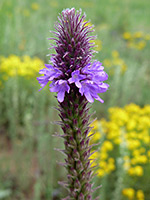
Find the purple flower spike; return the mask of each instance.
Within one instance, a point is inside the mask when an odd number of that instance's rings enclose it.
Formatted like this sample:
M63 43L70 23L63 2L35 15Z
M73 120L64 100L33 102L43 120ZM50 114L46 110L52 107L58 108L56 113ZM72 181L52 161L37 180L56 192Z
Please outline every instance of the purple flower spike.
M84 79L87 77L84 75L80 74L80 72L81 71L77 70L71 73L73 74L71 74L72 76L68 81L71 85L71 83L75 83L75 85L79 88L83 87L82 86L80 82L79 81Z
M65 93L64 90L65 87L67 92L69 87L70 91L74 91L74 84L77 90L83 95L84 95L91 104L95 99L103 103L103 100L97 95L108 90L108 84L102 84L108 77L107 73L103 71L105 69L99 61L95 61L91 65L92 53L94 52L91 48L91 42L94 38L94 36L89 36L90 33L93 32L92 26L88 26L86 21L84 22L85 18L84 14L81 18L81 10L76 13L74 8L70 9L67 9L62 11L62 15L58 16L58 21L55 25L56 32L54 32L56 38L48 38L55 40L56 46L52 45L56 52L56 54L52 54L51 59L53 65L44 65L47 67L39 71L40 74L44 74L44 76L37 78L42 87L40 90L50 81L54 81L55 85L53 89L50 89L51 93L53 91L58 92L58 101L63 101ZM62 81L67 85L62 86L58 80ZM62 92L60 92L60 87L64 87Z
M50 87L53 87L49 89L51 90L49 91L54 92L58 92L57 97L57 98L59 102L63 102L64 100L65 92L69 93L70 89L69 85L68 85L67 81L63 80L59 80L55 82L54 81L51 85L50 83Z
M39 74L43 74L45 75L37 78L37 79L39 83L40 83L42 88L40 90L44 88L47 84L48 82L54 80L52 79L57 78L62 75L62 72L56 68L55 69L52 65L48 64L46 64L44 65L48 68L44 68L39 71Z
M51 59L52 65L44 65L47 66L38 73L45 75L37 78L42 88L50 81L53 81L50 85L50 92L57 92L57 99L59 102L59 106L58 110L60 111L59 115L61 119L60 125L64 133L63 135L56 135L64 138L65 150L57 150L66 155L65 162L60 164L65 166L67 170L67 182L61 182L59 183L68 189L68 196L63 200L92 200L92 194L93 190L91 181L93 177L92 172L93 168L90 163L90 159L92 147L90 144L90 136L87 136L91 129L90 124L90 114L88 113L89 107L88 102L92 103L95 99L103 103L104 101L97 95L100 93L106 92L109 86L109 85L103 82L108 79L108 75L104 72L104 68L99 61L91 62L94 51L90 48L93 47L92 41L96 37L89 34L94 31L92 26L88 25L88 21L85 21L85 14L81 15L81 10L76 12L74 8L68 9L62 11L58 18L58 22L56 22L55 27L54 37L49 39L55 40L55 44L51 47L55 49L55 54L51 54Z

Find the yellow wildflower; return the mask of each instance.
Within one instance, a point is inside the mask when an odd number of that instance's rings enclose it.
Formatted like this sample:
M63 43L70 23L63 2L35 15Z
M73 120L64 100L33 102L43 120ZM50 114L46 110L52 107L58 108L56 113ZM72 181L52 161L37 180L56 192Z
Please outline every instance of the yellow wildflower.
M127 126L127 130L129 130L129 131L134 129L136 126L136 121L132 119L128 121Z
M135 32L133 35L134 38L142 38L144 34L140 31L139 32Z
M101 149L103 151L111 151L113 148L113 144L109 141L108 140L104 141L104 142Z
M142 190L138 190L136 194L137 199L140 200L144 200L145 196L144 198L144 194Z
M123 38L126 40L131 39L131 34L129 32L125 32L123 35Z
M122 190L122 194L127 197L131 200L134 199L135 193L134 189L132 188L126 188Z
M141 166L137 166L133 169L135 169L135 175L140 176L144 175L143 174L143 168Z
M140 40L137 44L137 49L142 50L146 45L146 43L143 39L141 42Z
M99 166L102 168L106 168L107 164L105 161L100 161Z
M99 140L101 137L101 133L100 132L96 132L95 131L94 136L92 139L92 143Z
M146 40L150 40L150 34L146 34L144 38Z
M115 50L113 51L112 52L112 57L117 58L119 57L119 52Z
M105 152L101 152L100 154L100 158L103 160L104 158L104 160L108 158L108 154Z
M20 76L31 77L35 77L38 72L41 66L44 65L43 61L38 58L31 58L28 56L19 57L15 55L11 55L7 58L3 57L0 58L0 67L1 65L0 71L6 75L4 76L10 77L18 75Z
M128 171L129 175L133 176L135 173L134 168L132 166L131 169L130 167Z
M98 171L97 169L97 174L99 177L103 177L105 175L105 171L103 169L99 169Z
M39 10L39 6L40 8L39 4L34 2L34 3L31 4L31 8L34 10Z

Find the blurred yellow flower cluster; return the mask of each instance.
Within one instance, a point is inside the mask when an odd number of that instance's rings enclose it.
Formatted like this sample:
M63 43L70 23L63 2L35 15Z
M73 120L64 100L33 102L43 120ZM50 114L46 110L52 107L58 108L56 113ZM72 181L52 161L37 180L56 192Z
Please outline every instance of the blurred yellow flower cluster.
M35 77L40 68L44 65L43 61L36 57L32 58L28 56L24 56L20 57L15 55L11 55L7 58L2 56L0 58L0 73L2 74L2 78L3 80L7 80L9 77L18 76L22 76L30 78L31 77Z
M126 188L122 190L122 194L128 198L130 200L136 200L134 199L139 200L144 200L145 199L144 192L142 190L138 190L136 191L132 188Z
M127 47L132 48L134 48L140 50L144 49L146 45L147 41L149 41L150 39L150 34L144 34L143 32L139 31L140 32L136 32L132 34L129 32L124 32L123 37L126 41L127 43Z
M103 65L106 67L110 68L109 74L112 75L114 74L116 67L119 67L122 74L127 70L127 65L126 65L124 60L121 58L120 57L119 52L115 50L111 52L113 53L112 54L110 59L106 59L103 61Z
M38 3L35 2L31 4L31 8L36 11L37 10L39 10L39 6L40 7Z
M126 174L127 174L131 177L140 177L144 176L144 167L150 160L150 152L149 148L150 142L150 137L149 133L150 127L150 105L146 105L142 108L137 105L133 104L128 104L124 108L114 107L109 109L109 122L104 119L99 121L95 121L92 125L94 126L92 132L96 132L91 141L93 143L101 141L101 145L100 149L96 154L92 155L93 158L97 158L99 167L97 171L98 175L102 177L110 173L116 169L116 161L118 158L118 156L122 158L122 168ZM115 149L119 149L119 152L123 151L123 155L117 156Z

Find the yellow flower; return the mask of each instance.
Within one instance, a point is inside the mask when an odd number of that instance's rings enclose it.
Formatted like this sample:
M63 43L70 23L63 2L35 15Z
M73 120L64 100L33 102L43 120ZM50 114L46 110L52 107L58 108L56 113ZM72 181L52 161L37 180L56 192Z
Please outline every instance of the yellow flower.
M109 109L109 113L111 114L110 117L110 119L120 126L123 126L128 120L128 115L126 111L120 108L116 108L115 111L116 112L111 113L111 109Z
M98 141L101 137L101 133L99 132L95 132L91 142L94 143L92 142Z
M138 190L136 194L137 199L140 200L144 200L145 197L143 191L142 190Z
M122 143L122 139L117 137L118 138L114 139L114 143L118 145Z
M96 120L90 125L94 128L91 130L97 130L99 126L99 122L100 121Z
M99 166L100 171L98 176L102 177L112 172L115 168L115 159L117 158L115 152L111 150L118 148L117 144L121 144L119 148L125 148L124 152L127 155L123 157L124 162L123 165L123 169L131 176L138 176L140 177L144 175L144 166L150 159L150 150L146 151L146 148L149 143L150 113L150 106L148 105L144 106L144 108L140 108L140 107L134 104L130 104L122 108L114 107L109 109L109 120L107 121L103 119L100 121L95 121L95 125L97 129L100 125L103 134L101 134L102 142L101 148L97 155L100 159ZM99 133L96 128L96 134L95 139L99 138ZM139 200L144 200L142 199L136 199Z
M143 40L139 42L138 43L136 47L137 47L137 49L141 50L146 46L146 42Z
M100 153L100 157L103 161L104 158L104 160L108 158L108 154L104 152L102 152Z
M112 57L117 58L119 57L119 52L115 50L113 51L112 52Z
M110 163L108 164L106 170L107 168L107 173L109 173L115 170L116 167L115 166L113 163Z
M98 158L99 155L98 152L94 152L90 157L90 159L94 160L94 159Z
M129 197L127 198L131 200L134 199L135 193L135 192L133 188L126 188L122 190L122 194L127 197Z
M133 176L135 174L134 169L132 166L128 171L129 175Z
M144 38L146 40L150 40L150 34L146 34Z
M103 151L109 151L113 150L113 144L109 141L108 140L104 141L104 142L101 149Z
M150 114L150 105L145 105L143 109L145 114Z
M132 155L137 157L140 156L140 151L138 149L134 149L136 150L133 150Z
M131 34L129 32L125 32L123 35L123 37L126 41L127 40L131 39Z
M133 119L132 119L128 121L127 126L127 130L129 130L129 131L134 129L136 126L136 121Z
M140 141L135 139L136 140L129 140L128 143L128 148L131 150L136 148L140 146L141 142L140 144Z
M34 10L39 10L39 4L34 2L34 3L31 4L31 8Z
M150 150L148 150L147 152L147 156L149 157L150 160Z
M131 160L131 164L134 165L137 163L137 159L136 158L132 158Z
M143 164L147 163L148 159L147 159L146 155L140 155L142 156L138 157L138 162Z
M143 174L143 168L141 166L137 166L133 169L135 169L135 174L138 176L142 176Z
M140 111L140 107L137 105L132 103L130 104L125 106L125 110L130 113L138 113Z
M9 77L10 76L16 76L16 75L28 77L35 77L41 66L44 65L43 61L42 61L38 58L31 58L28 56L19 57L15 55L11 55L7 58L3 57L0 58L1 72L5 73L5 76Z
M100 161L99 166L102 168L106 168L107 164L105 161Z
M108 160L109 163L115 163L114 157L113 159L111 156Z
M145 153L146 149L143 147L139 149L140 153Z
M142 38L144 34L140 31L133 34L134 39L135 38Z
M103 177L105 175L105 171L103 169L99 169L98 171L97 169L97 174L99 177Z

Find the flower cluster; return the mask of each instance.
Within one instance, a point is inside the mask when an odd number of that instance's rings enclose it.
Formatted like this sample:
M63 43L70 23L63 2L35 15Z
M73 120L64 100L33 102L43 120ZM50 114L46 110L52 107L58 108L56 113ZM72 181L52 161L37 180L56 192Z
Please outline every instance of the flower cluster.
M142 181L146 182L147 177L150 172L148 167L150 160L149 140L150 120L150 105L145 105L142 109L138 105L132 104L128 104L124 108L114 107L109 109L109 120L102 119L93 123L94 128L90 135L94 131L95 133L92 139L92 143L102 141L101 146L99 151L92 155L93 159L97 158L98 160L97 165L98 163L97 176L103 179L106 175L110 175L110 179L121 170L121 174L126 177L124 180L122 187L127 186L132 187L136 190L139 190L137 199L141 199L139 197L141 193L140 190L141 189L146 193L147 184L143 185ZM125 189L122 194L130 199L130 195L132 198L133 189ZM138 186L135 187L135 181L137 182L138 178L141 182ZM149 196L146 198L149 199Z
M109 73L110 75L114 75L115 71L115 70L118 66L122 75L123 74L126 72L127 68L127 66L125 62L120 56L118 51L114 50L115 51L112 51L110 60L109 58L106 58L103 62L105 66L105 67L109 68Z
M35 77L38 71L37 67L38 65L38 69L39 68L44 65L43 61L40 59L36 57L32 58L28 56L25 55L21 57L14 55L10 55L9 57L5 57L1 56L0 59L0 73L3 74L4 77L1 77L7 80L9 77L18 76L31 77Z
M38 69L42 67L41 66L45 65L44 64L42 60L37 57L32 58L26 55L20 57L16 55L11 55L8 57L0 56L0 89L4 86L4 82L8 80L11 77L20 76L25 78L26 79L30 79L33 77L35 77L38 72Z
M106 92L109 86L105 83L102 82L106 80L107 80L108 76L103 70L104 68L100 62L99 61L95 61L92 65L91 62L81 69L74 70L71 74L71 75L67 80L62 78L64 78L65 77L62 71L55 67L49 64L45 64L46 68L43 69L39 71L40 74L44 74L45 75L37 78L37 79L41 85L41 89L46 86L46 85L49 81L53 81L50 85L50 91L53 92L57 92L57 98L59 102L63 102L64 100L65 92L69 93L70 89L70 85L74 84L79 90L80 94L85 96L88 101L92 103L94 101L94 97L97 101L98 100L103 103L103 101L98 95L98 93L101 93Z
M70 9L65 9L62 13L59 17L59 22L55 26L56 32L54 32L56 38L48 38L55 40L57 46L52 46L55 50L57 54L51 54L51 60L53 65L44 65L47 67L40 71L40 73L45 75L37 78L42 88L50 81L53 81L50 85L50 92L57 92L57 98L59 102L63 102L66 92L68 93L72 90L78 90L81 95L86 97L87 100L92 103L94 99L98 100L103 103L103 101L98 95L98 93L106 92L109 86L105 83L103 81L107 80L108 76L103 70L104 68L100 62L98 61L91 62L92 54L95 51L90 48L95 46L90 42L96 38L93 36L89 36L89 33L93 32L93 27L85 19L85 14L80 18L81 13L79 10L76 15L74 8Z
M130 200L134 200L136 196L136 200L144 200L145 198L144 192L142 190L138 190L136 191L132 188L126 188L122 190L123 197L124 195L126 197Z
M113 152L113 148L114 150L116 145L117 146L125 143L127 151L123 158L123 162L124 162L123 166L125 171L131 176L142 176L144 172L143 171L143 165L147 163L150 158L150 151L146 151L146 148L149 143L150 113L150 106L148 105L143 108L141 108L134 104L132 104L125 106L125 109L116 107L109 109L110 117L110 121L106 122L103 118L100 122L98 121L93 123L95 134L92 140L93 142L105 139L101 147L100 155L97 155L101 158L101 162L105 162L109 157L109 152ZM102 176L107 173L106 167L104 172L101 167L97 173ZM124 135L123 129L126 133Z
M150 38L150 34L146 34L140 31L134 33L133 34L129 32L124 32L123 37L127 43L127 47L136 49L141 50L145 48L147 43L148 40L149 42Z

